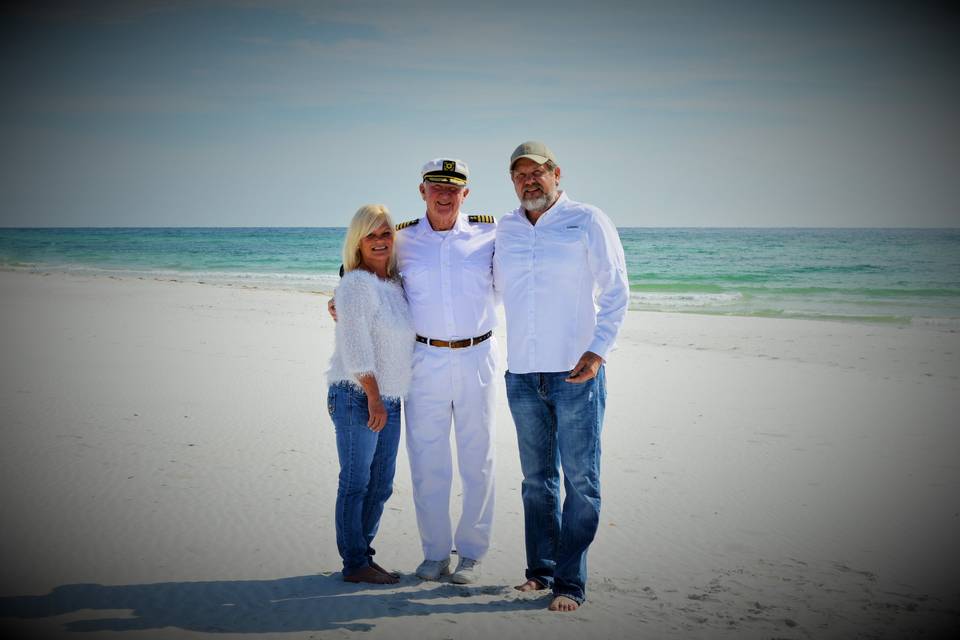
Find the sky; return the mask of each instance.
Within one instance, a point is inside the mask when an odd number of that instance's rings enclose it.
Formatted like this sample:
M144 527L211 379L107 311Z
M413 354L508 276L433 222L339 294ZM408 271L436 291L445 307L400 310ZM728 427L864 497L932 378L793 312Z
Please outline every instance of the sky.
M133 0L128 2L26 2L0 12L0 226L345 226L358 206L375 201L388 205L396 222L421 216L420 167L431 158L452 156L469 164L471 189L464 211L498 216L518 206L507 172L510 152L525 139L543 140L553 149L562 171L561 185L571 198L599 206L621 227L960 227L960 20L921 3L768 2L398 2L192 1Z

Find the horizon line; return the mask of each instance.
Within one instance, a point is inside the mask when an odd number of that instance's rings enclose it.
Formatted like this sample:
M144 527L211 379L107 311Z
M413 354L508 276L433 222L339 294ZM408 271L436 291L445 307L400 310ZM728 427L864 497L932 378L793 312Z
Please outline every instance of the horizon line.
M773 229L792 230L951 230L960 231L960 226L857 226L853 225L821 226L776 225L770 226L747 225L679 226L643 225L637 226L615 225L619 229L655 229L672 230L682 229L717 230L769 230ZM292 225L265 226L259 225L185 225L181 226L161 225L131 226L107 225L30 226L16 226L0 225L0 230L85 230L89 229L110 230L171 229L248 229L346 229L348 226L334 226L318 225L314 226Z

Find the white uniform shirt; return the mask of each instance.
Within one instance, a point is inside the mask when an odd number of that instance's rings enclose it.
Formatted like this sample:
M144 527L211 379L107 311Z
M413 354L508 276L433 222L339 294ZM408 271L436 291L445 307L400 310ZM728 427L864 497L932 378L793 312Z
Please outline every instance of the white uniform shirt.
M427 338L450 340L477 337L493 329L497 323L493 285L492 263L496 226L492 223L469 223L465 214L459 214L452 230L441 232L434 231L425 215L417 224L398 230L396 238L397 258L416 333Z
M613 222L597 207L573 201L562 192L557 202L532 225L521 207L502 217L498 224L494 262L495 285L504 302L507 323L508 371L518 373L570 371L585 351L591 351L606 359L628 309L629 291L623 248Z

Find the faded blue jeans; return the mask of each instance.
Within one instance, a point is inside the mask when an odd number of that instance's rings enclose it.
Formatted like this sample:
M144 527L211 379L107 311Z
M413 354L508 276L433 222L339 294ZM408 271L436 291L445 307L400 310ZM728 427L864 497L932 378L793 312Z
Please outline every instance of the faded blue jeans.
M601 432L606 400L605 370L602 365L595 378L582 384L565 382L568 372L505 374L508 401L517 432L522 474L522 498L524 509L526 554L527 562L526 577L580 603L585 600L586 562L588 548L595 536L599 524ZM562 469L565 497L561 510L560 499L560 473Z
M375 552L371 545L377 532L385 503L392 493L400 434L400 399L384 399L383 403L387 411L387 424L379 433L371 431L367 425L369 417L366 394L355 385L340 382L329 386L327 404L336 432L336 439L340 468L335 517L337 546L343 561L343 575L347 576L369 565Z

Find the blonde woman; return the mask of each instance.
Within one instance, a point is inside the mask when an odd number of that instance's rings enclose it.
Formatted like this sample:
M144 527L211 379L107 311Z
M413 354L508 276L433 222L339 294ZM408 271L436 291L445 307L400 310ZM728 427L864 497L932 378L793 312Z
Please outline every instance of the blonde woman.
M395 228L384 205L366 205L356 212L347 231L343 249L344 274L335 292L337 315L335 346L328 373L328 411L335 426L340 470L336 506L336 534L338 549L343 561L343 579L348 582L395 584L399 579L375 562L372 542L377 532L384 505L391 494L400 434L401 399L408 391L415 336L405 297L398 278L393 246Z

